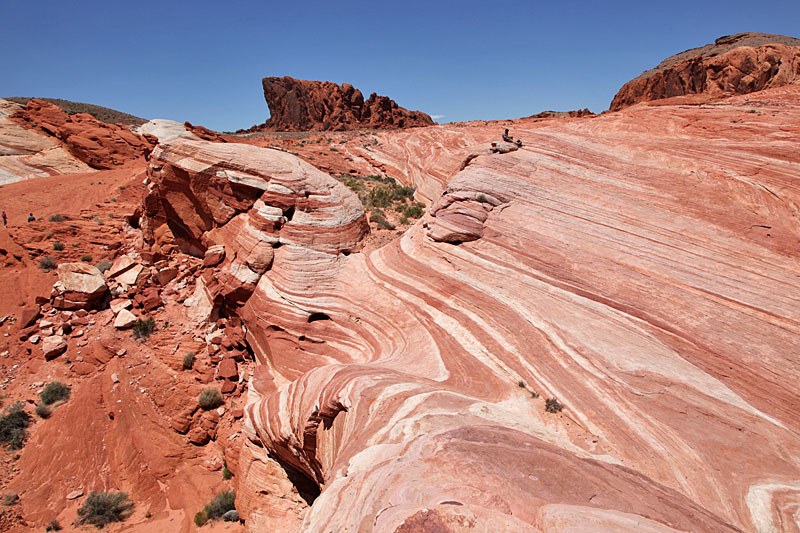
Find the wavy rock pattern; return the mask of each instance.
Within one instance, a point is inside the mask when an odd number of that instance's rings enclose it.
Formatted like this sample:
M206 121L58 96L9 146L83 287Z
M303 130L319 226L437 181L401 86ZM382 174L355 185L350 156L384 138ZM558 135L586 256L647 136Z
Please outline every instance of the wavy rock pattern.
M435 209L401 238L370 254L337 254L286 245L275 250L275 266L263 276L242 310L250 343L262 364L251 380L248 430L252 443L244 454L241 510L253 532L273 525L289 531L418 531L436 527L459 531L563 531L574 528L650 531L796 530L800 487L800 362L796 353L800 338L799 195L800 88L786 87L707 106L637 108L589 120L517 126L526 146L509 154L479 155L448 182L443 203L460 204L464 216L443 216ZM271 508L282 488L269 486L267 454L322 491L306 512L299 500ZM473 232L477 239L458 245L429 238L445 225L448 232ZM424 152L431 146L399 132L396 147ZM556 397L566 406L560 414L546 413L544 399Z

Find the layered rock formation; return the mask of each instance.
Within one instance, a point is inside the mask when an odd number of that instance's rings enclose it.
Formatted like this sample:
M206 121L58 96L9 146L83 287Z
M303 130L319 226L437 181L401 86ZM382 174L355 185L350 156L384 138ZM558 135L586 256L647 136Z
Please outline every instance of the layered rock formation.
M419 173L442 194L427 216L399 239L370 254L356 253L361 215L347 193L294 157L280 152L178 140L155 153L145 232L154 249L192 248L198 256L213 243L226 246L217 274L203 275L220 288L227 312L239 314L259 365L252 376L237 506L251 531L416 531L420 530L563 531L575 528L626 531L769 531L791 526L800 496L800 397L796 385L800 372L795 350L800 333L800 275L796 263L798 241L796 176L800 170L800 87L790 86L698 107L640 107L588 120L517 124L513 133L525 142L521 150L494 154L463 141L495 138L496 126L431 133L433 144L410 141L408 132L384 133L385 147L420 151L406 158L439 169L456 167L450 177ZM275 472L284 470L295 485L275 482ZM240 273L236 298L224 293ZM458 164L452 153L472 154Z
M321 130L340 131L358 129L399 129L412 127L433 125L432 119L426 114L419 111L410 111L398 106L396 102L385 96L380 96L373 92L366 101L358 89L347 83L340 85L330 82L299 80L287 76L283 77L265 77L262 81L265 98L270 110L270 117L264 125L255 127L250 130L285 131L317 131Z
M59 174L86 172L93 170L87 164L70 154L58 141L47 135L24 127L9 118L24 109L20 104L0 99L0 185L33 178Z
M800 40L784 36L754 33L744 33L717 39L715 44L686 51L667 59L654 69L647 71L623 86L614 98L610 106L610 111L616 111L639 102L656 100L671 97L702 93L710 95L728 93L743 94L800 82Z
M46 134L63 145L65 149L77 159L95 169L109 169L149 154L157 142L156 138L138 135L123 125L108 124L97 120L87 113L69 115L56 105L40 100L33 99L28 102L25 107L7 118L27 127Z

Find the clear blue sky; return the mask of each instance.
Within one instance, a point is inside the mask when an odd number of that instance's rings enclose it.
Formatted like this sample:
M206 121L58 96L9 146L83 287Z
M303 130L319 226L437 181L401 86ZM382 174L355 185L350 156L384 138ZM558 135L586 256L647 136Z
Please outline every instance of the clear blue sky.
M262 1L129 2L120 0L53 2L2 0L0 96L43 96L99 104L147 118L167 118L199 124L218 130L232 130L263 122L269 115L260 84L261 77L290 75L297 78L352 83L367 96L374 91L394 99L403 107L441 116L439 122L516 118L547 110L567 110L587 107L596 112L604 111L621 85L672 54L711 42L721 36L750 30L800 37L800 0L632 2L562 1L406 1L402 2Z

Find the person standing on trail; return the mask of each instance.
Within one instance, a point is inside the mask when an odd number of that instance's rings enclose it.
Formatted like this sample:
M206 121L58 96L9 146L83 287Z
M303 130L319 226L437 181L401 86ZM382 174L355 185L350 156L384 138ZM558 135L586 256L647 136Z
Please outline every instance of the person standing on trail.
M4 228L5 227L7 227L7 216L5 211L3 209L1 216Z

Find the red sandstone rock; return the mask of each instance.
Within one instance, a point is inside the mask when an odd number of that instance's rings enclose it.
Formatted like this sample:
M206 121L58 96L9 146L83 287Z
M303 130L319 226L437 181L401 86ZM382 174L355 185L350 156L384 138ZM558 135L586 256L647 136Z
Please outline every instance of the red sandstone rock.
M646 72L623 86L614 98L610 106L610 111L616 111L639 102L692 94L720 95L724 93L744 94L800 82L800 40L784 36L752 33L743 33L718 39L715 44L687 51L667 59L654 69Z
M59 140L70 153L93 168L100 169L109 169L134 159L149 155L155 145L152 140L131 132L127 127L99 122L89 114L83 113L69 115L55 105L41 100L34 99L29 101L24 109L12 115L11 119L30 128L35 128Z
M217 132L198 125L198 126L193 125L187 121L184 124L187 131L193 134L202 140L214 142L227 142L223 136Z
M39 306L33 307L26 307L21 311L20 316L18 323L19 327L23 329L28 327L35 323L38 318L41 317L41 314Z
M234 381L238 381L239 377L239 374L236 362L230 358L224 358L220 363L218 367L218 376L223 379Z
M107 286L103 275L96 267L83 263L60 263L57 268L59 280L54 286L52 297L54 307L61 309L86 309L95 305L107 294Z
M263 126L256 126L250 130L287 131L315 131L322 130L341 131L357 129L399 129L412 127L433 125L432 119L426 114L419 111L409 111L399 106L390 98L373 93L366 101L360 91L347 83L340 85L330 82L299 80L287 77L267 77L262 80L265 98L270 110L270 118Z
M62 336L52 335L44 338L41 345L44 359L49 360L57 357L66 351L67 347L67 343Z

